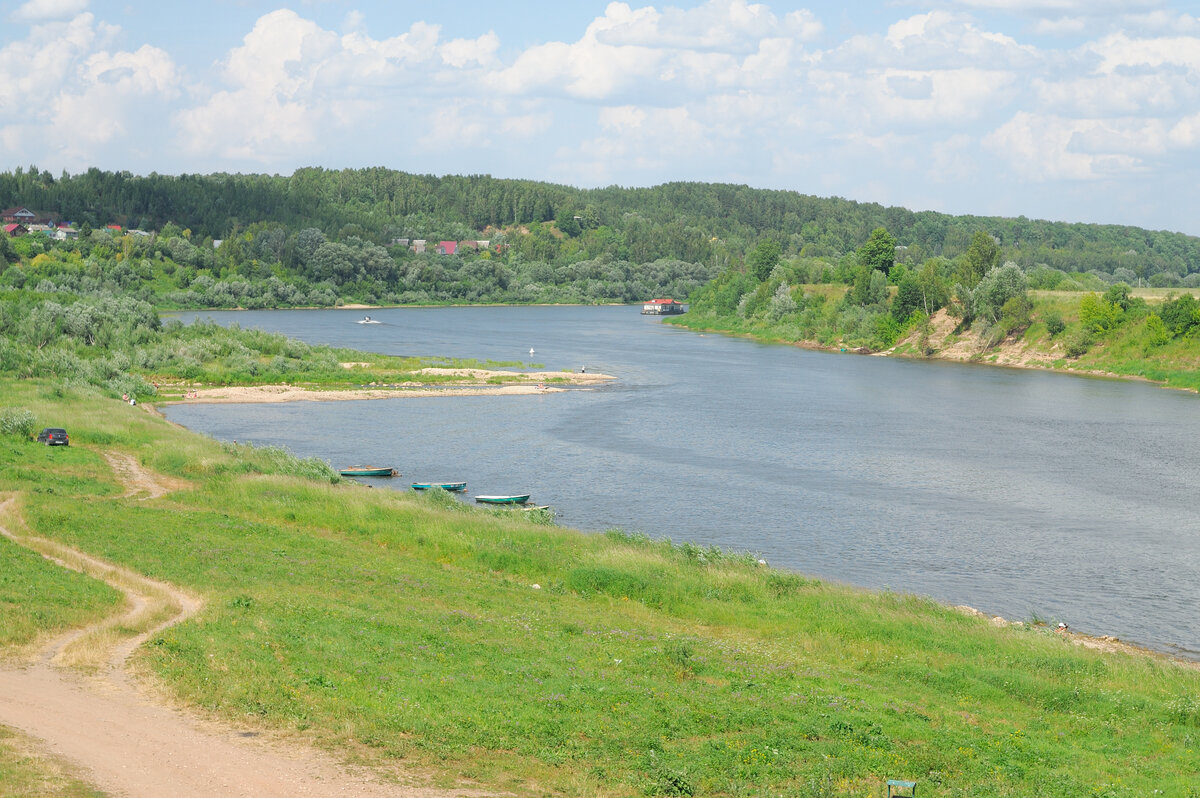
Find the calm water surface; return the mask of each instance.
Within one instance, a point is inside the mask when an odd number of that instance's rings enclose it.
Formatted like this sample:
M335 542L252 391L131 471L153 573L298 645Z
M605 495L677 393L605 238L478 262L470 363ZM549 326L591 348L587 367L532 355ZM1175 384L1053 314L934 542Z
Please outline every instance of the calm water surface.
M758 553L773 564L849 583L923 594L1018 619L1043 618L1200 658L1200 513L1193 492L1200 464L1200 397L1146 385L995 368L822 353L672 329L630 307L373 309L378 325L358 325L362 310L180 313L277 331L305 340L398 355L438 355L536 362L548 368L599 371L620 378L610 387L533 396L429 398L265 405L179 405L165 409L170 419L220 439L280 445L340 466L361 462L393 464L403 472L394 489L417 480L467 480L470 493L532 493L534 502L553 505L561 523L595 531L613 527Z

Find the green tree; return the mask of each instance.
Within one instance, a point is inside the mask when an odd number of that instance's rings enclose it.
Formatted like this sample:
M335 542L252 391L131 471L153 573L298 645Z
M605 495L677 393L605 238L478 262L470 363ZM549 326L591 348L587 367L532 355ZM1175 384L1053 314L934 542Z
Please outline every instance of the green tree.
M921 288L917 277L909 271L901 280L898 285L896 297L893 299L891 311L892 315L897 321L902 323L908 320L914 311L922 310L924 303Z
M994 238L988 232L980 230L975 233L968 248L959 260L958 281L968 288L973 289L991 269L998 264L1000 253L999 248Z
M761 240L747 257L746 262L749 272L754 278L760 282L767 280L775 267L780 261L782 253L782 248L779 242L771 238Z
M884 227L879 227L872 232L867 242L857 250L856 255L859 264L868 268L868 274L873 270L879 270L886 277L894 264L897 241Z
M1000 267L992 268L973 290L973 308L975 317L984 319L990 323L997 323L1002 316L1004 307L1012 298L1027 296L1028 281L1023 271L1014 263L1010 261Z
M1104 300L1118 306L1124 311L1128 311L1134 299L1131 295L1131 288L1127 283L1121 282L1117 282L1108 288L1103 296Z
M948 269L949 262L943 258L927 260L922 266L916 278L921 294L923 309L926 314L931 316L935 312L946 305L950 299L950 289L942 272L942 265L946 264Z

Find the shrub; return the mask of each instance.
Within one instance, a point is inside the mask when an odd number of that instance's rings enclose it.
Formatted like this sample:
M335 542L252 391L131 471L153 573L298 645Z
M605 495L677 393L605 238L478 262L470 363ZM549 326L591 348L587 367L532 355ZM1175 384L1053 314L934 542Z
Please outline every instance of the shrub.
M1066 326L1061 314L1056 311L1049 311L1044 315L1043 320L1049 335L1053 337L1062 333Z
M1068 357L1073 358L1078 358L1087 352L1092 342L1090 334L1087 329L1077 329L1067 336L1065 343L1065 352Z
M1171 338L1171 334L1160 316L1154 313L1150 313L1145 322L1148 338L1148 345L1152 347L1161 346L1167 343Z
M0 435L28 439L33 437L38 427L37 420L32 411L25 409L7 408L0 412Z
M1122 320L1124 312L1120 305L1097 295L1093 293L1088 293L1080 300L1080 320L1087 329L1091 332L1101 333L1115 328Z

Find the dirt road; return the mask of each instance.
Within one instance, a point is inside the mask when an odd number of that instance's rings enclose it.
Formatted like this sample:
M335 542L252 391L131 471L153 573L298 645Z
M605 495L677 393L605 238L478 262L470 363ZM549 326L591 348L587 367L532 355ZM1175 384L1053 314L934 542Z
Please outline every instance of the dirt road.
M0 503L0 535L33 549L57 564L103 579L127 597L123 612L85 629L71 631L43 646L33 661L23 666L0 666L0 722L41 742L45 750L81 769L83 779L102 791L131 797L272 796L400 796L415 798L479 795L478 791L443 791L421 786L421 774L399 774L408 784L395 783L376 774L347 767L325 753L294 742L261 739L252 731L218 726L162 704L126 676L125 665L130 654L149 637L199 611L203 602L171 585L150 579L29 533L20 520L15 496ZM174 483L144 470L133 457L111 453L105 456L126 488L125 496L148 500L165 494ZM116 631L131 628L140 631L132 637Z

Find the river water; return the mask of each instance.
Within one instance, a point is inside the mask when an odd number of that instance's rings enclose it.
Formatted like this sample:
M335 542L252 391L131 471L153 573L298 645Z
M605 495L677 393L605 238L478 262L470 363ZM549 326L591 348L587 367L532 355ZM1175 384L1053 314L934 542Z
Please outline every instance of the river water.
M1015 619L1064 621L1077 631L1108 635L1200 659L1200 507L1194 494L1200 459L1200 397L1141 384L991 367L824 353L674 329L632 307L476 307L370 310L382 324L359 325L363 311L313 310L181 313L285 333L303 340L397 355L433 355L519 361L612 374L619 381L599 389L514 397L405 398L375 401L240 405L177 405L165 408L168 418L219 439L277 445L342 466L360 462L392 464L405 475L386 484L404 490L410 481L468 481L470 493L531 493L533 503L553 505L560 523L587 530L622 529L756 553L774 565L853 584L916 593Z

